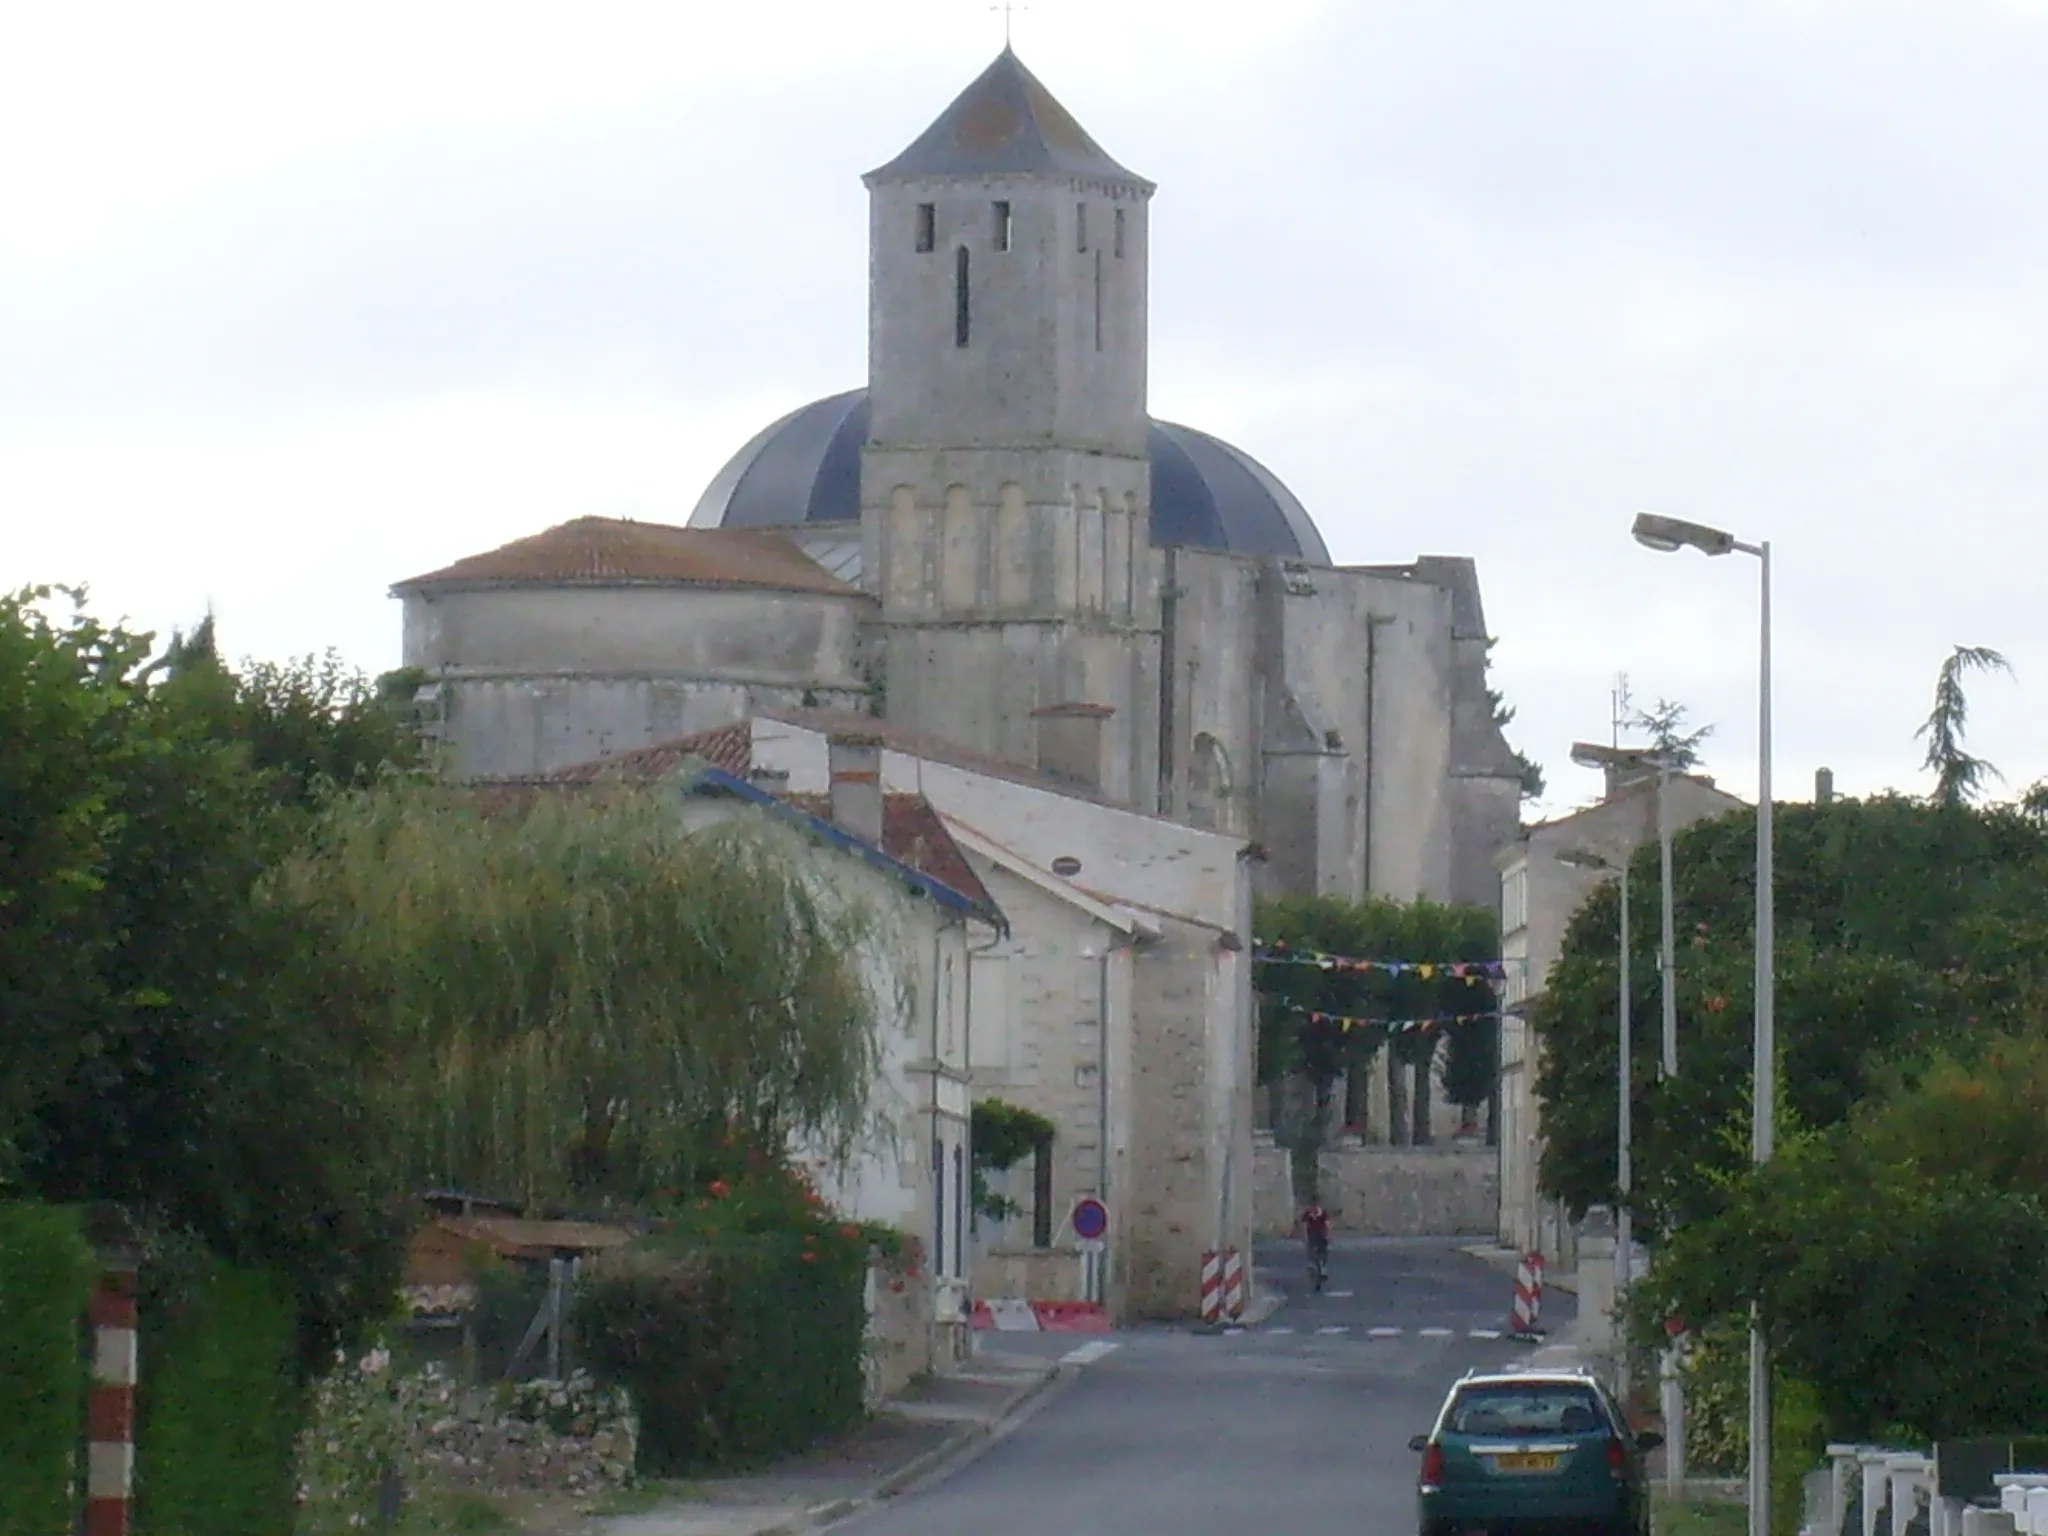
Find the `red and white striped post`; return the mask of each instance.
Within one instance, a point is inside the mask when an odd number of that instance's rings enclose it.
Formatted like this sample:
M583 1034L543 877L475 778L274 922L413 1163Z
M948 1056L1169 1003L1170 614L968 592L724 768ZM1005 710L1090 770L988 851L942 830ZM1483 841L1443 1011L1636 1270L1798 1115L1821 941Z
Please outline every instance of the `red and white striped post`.
M88 1400L88 1458L87 1501L84 1536L128 1536L134 1471L135 1396L139 1363L136 1271L132 1262L103 1255L103 1270L89 1303L88 1318L94 1334L93 1377Z
M1544 1258L1539 1252L1524 1253L1518 1264L1509 1330L1514 1336L1524 1338L1541 1335L1540 1319L1544 1276Z
M1223 1256L1221 1252L1212 1250L1203 1253L1200 1286L1201 1321L1212 1324L1220 1322L1223 1310Z
M1224 1315L1232 1319L1243 1317L1246 1304L1243 1261L1241 1252L1234 1248L1224 1250L1223 1275L1223 1297L1222 1308Z

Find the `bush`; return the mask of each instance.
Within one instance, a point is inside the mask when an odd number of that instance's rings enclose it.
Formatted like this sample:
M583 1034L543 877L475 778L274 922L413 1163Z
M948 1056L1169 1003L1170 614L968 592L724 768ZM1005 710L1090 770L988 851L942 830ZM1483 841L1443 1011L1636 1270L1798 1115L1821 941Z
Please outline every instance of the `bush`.
M640 1420L639 1472L664 1475L751 1462L799 1449L858 1421L863 1411L864 1281L870 1255L887 1234L834 1217L802 1177L767 1153L736 1150L649 1240L599 1262L579 1286L570 1322L578 1355L602 1381L629 1388Z
M270 1536L290 1528L294 1503L294 1445L305 1402L295 1374L297 1298L271 1275L200 1260L145 1272L143 1304L148 1366L141 1377L135 1521L140 1536Z
M41 1536L70 1527L85 1374L79 1354L80 1330L96 1268L73 1210L25 1203L0 1204L0 1491L0 1536Z

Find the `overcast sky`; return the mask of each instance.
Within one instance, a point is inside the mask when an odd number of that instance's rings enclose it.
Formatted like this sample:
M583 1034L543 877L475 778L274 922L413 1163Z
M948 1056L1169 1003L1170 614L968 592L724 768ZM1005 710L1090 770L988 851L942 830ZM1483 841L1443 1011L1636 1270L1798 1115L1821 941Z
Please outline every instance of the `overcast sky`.
M1708 768L1745 794L1755 788L1755 562L1650 554L1627 538L1633 512L1651 507L1775 542L1779 793L1804 798L1821 763L1846 793L1925 786L1914 738L1941 658L1959 641L2002 649L2018 676L1974 685L1971 744L2022 786L2048 770L2048 618L2038 597L2048 545L2048 0L1034 0L1015 17L1017 51L1114 156L1153 180L1152 411L1231 437L1293 485L1342 563L1476 555L1516 743L1549 766L1555 810L1594 788L1565 758L1574 737L1605 737L1615 674L1715 725ZM865 172L900 150L1002 46L988 0L225 6L12 5L0 21L0 584L87 582L100 612L164 630L215 608L229 652L279 658L332 648L372 672L397 663L395 581L579 514L684 521L705 481L768 418L865 379Z

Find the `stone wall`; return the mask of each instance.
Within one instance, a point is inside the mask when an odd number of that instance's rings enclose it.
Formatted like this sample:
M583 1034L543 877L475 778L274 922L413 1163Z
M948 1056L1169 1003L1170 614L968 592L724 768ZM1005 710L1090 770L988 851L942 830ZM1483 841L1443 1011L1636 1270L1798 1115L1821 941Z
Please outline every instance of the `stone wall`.
M1352 1146L1326 1150L1321 1161L1323 1200L1333 1217L1333 1231L1340 1236L1481 1236L1495 1231L1498 1204L1496 1149L1482 1146L1414 1147ZM1287 1151L1266 1143L1257 1150L1258 1229L1261 1236L1284 1236L1291 1232L1296 1213Z

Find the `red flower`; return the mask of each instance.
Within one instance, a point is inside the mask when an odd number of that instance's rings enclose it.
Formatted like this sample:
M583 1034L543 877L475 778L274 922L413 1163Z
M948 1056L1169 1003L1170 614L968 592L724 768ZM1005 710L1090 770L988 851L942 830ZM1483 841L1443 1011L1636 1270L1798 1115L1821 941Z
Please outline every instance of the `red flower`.
M1728 1001L1725 996L1715 995L1709 997L1706 1001L1706 1007L1710 1012L1717 1013L1724 1012L1728 1005Z
M806 1263L812 1263L816 1261L818 1257L817 1253L813 1251L805 1251L800 1256L801 1260Z
M839 1230L841 1236L849 1240L857 1240L862 1236L861 1229L856 1225L849 1223L841 1226Z
M730 1187L725 1180L714 1180L709 1186L710 1193L717 1198L725 1198L730 1192Z

